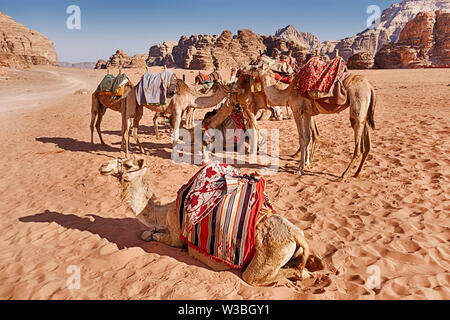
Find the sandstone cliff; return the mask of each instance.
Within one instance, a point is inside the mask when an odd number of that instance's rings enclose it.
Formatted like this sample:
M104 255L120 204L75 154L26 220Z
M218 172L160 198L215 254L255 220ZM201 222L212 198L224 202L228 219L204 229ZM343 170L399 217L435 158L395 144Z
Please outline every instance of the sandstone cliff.
M418 14L414 19L409 22L401 32L397 43L392 43L385 46L377 53L375 60L378 67L383 68L409 68L432 67L450 67L450 13L442 11L424 12Z
M411 19L412 19L420 12L441 10L450 11L450 0L402 0L402 2L394 4L382 12L379 27L375 30L367 29L355 36L338 41L328 41L320 45L321 52L325 53L331 56L335 48L339 49L340 55L347 61L349 57L359 52L365 51L369 52L373 55L385 45L389 43L398 41L401 31Z
M13 67L21 67L31 65L58 65L57 57L52 41L36 31L28 29L28 28L16 22L10 17L0 11L0 66Z

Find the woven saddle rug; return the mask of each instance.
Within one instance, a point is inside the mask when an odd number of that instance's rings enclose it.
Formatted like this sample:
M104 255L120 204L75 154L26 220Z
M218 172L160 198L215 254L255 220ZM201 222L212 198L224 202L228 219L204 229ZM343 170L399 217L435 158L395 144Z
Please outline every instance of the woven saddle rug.
M142 78L136 86L136 100L139 105L165 105L167 100L168 95L176 90L176 77L173 71L165 70L161 73L155 73L150 71L144 74Z
M217 81L223 80L219 73L215 71L216 72L210 73L212 74L206 75L201 73L195 77L195 83L198 84L202 84Z
M107 95L111 96L120 97L123 95L124 91L124 87L129 81L126 75L125 74L121 74L116 77L110 74L107 74L102 80L98 86L96 90L97 91L98 91L100 95Z
M188 243L189 247L194 249L216 261L222 262L231 268L243 268L252 260L255 250L255 236L257 221L261 220L262 206L271 206L264 192L265 182L262 178L257 181L251 176L243 176L234 168L218 161L213 161L205 166L186 184L178 190L177 207L181 229L180 237Z
M313 100L316 107L321 113L332 113L339 112L347 108L346 104L347 100L347 90L345 84L346 79L348 79L351 74L347 72L347 68L343 59L338 57L328 62L323 61L320 57L312 57L300 70L300 77L297 86L302 95Z

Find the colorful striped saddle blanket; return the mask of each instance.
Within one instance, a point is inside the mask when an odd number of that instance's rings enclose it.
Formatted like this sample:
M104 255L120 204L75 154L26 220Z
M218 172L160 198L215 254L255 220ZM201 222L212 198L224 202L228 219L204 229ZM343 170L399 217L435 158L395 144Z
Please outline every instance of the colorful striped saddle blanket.
M210 82L218 81L222 80L222 78L218 72L214 72L208 75L202 74L200 72L200 74L196 76L195 81L196 84L202 84Z
M216 261L222 262L231 268L243 268L251 261L255 250L255 235L257 222L260 217L260 213L263 206L271 207L270 202L264 192L265 182L261 177L258 181L251 176L241 175L237 169L217 161L213 161L206 165L183 186L178 190L177 201L177 208L180 220L181 232L180 237L188 243L189 247L194 249Z

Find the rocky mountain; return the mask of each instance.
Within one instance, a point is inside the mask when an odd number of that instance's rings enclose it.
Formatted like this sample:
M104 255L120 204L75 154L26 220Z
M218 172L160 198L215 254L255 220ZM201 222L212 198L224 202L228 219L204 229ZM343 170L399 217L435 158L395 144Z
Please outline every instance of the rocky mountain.
M437 67L450 67L450 13L443 11L438 11L434 12L423 12L418 14L414 19L409 22L401 32L397 43L392 43L384 46L376 55L375 60L378 67L383 68L413 68L428 67L432 66Z
M128 55L122 50L118 50L106 61L102 59L98 60L94 68L97 69L104 69L135 68L145 68L147 65L146 61L148 58L148 54L137 54L132 57Z
M275 36L285 40L293 41L298 43L305 47L312 49L317 47L320 43L319 39L314 35L310 33L304 32L299 32L293 25L289 25L284 28L280 29L276 31Z
M373 68L375 64L373 55L368 52L364 51L356 54L352 56L348 59L347 66L350 69L371 69Z
M247 64L258 56L260 51L265 51L274 58L280 58L291 52L298 62L302 63L313 49L318 49L321 56L326 59L334 57L334 50L339 48L339 54L355 68L371 68L374 64L374 56L384 45L397 42L403 27L420 12L442 10L450 12L450 0L402 0L402 3L395 3L382 12L378 28L374 30L367 29L353 37L347 38L342 40L319 42L318 38L312 34L298 31L291 25L276 31L275 35L268 36L255 34L249 29L239 30L235 36L228 30L223 31L221 35L202 35L182 36L178 42L166 42L151 47L147 55L136 55L133 59L120 50L113 55L108 62L101 61L97 62L97 68L124 68L136 65L142 66L165 65L169 67L175 67L191 69L204 69L208 70L228 68ZM142 57L146 57L144 62Z
M16 22L10 17L0 11L0 66L13 67L21 67L31 65L58 65L57 56L52 41L36 31L31 30L23 25Z
M135 55L140 59L145 61L143 66L165 65L168 67L176 67L188 69L198 69L211 70L242 66L247 65L259 56L260 52L267 52L268 54L278 58L291 52L292 56L301 62L305 60L310 48L290 40L286 40L276 36L264 36L258 35L247 29L239 30L235 36L228 30L223 31L221 35L207 35L205 34L188 36L182 36L178 42L166 42L151 47L146 59L143 58L147 55ZM95 68L125 68L134 66L131 62L134 58L131 58L120 49L106 62L100 59Z
M60 67L71 68L91 69L96 66L96 63L94 62L82 62L78 63L62 62L61 61L57 63Z
M392 42L396 42L399 38L401 30L405 27L407 23L415 17L419 12L443 10L450 11L450 0L402 0L402 3L395 3L383 11L380 20L380 24L376 30L367 29L353 37L348 38L338 41L328 41L320 45L321 52L325 54L332 55L334 49L338 49L341 56L346 60L353 55L359 52L366 51L373 55L385 45Z

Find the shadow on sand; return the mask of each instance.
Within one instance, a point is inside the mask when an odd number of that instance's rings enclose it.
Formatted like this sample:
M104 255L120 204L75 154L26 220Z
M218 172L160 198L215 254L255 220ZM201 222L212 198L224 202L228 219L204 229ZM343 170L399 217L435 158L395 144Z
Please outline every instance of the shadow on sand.
M67 137L39 137L34 140L43 143L50 143L54 144L58 147L67 151L80 152L92 153L97 154L96 151L115 152L120 152L120 147L116 148L109 145L94 144L93 145L89 142L82 141Z
M25 223L49 223L54 222L65 228L83 231L87 231L91 233L107 240L112 243L116 244L119 250L134 247L140 247L146 252L169 256L181 262L192 265L209 269L206 265L189 256L186 249L173 248L162 243L154 242L146 242L140 239L140 234L148 228L135 218L106 218L92 214L86 215L86 218L71 214L66 215L58 212L46 210L45 212L19 218L18 220Z

